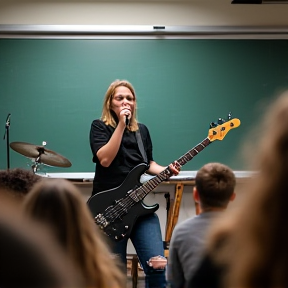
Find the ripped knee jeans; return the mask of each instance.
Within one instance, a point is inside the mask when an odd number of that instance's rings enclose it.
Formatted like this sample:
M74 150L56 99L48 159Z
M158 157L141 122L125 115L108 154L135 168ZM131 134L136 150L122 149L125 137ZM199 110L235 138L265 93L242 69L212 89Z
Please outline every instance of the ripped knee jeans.
M163 242L159 220L158 215L154 213L138 218L133 228L133 230L130 236L131 241L135 249L140 262L145 274L145 288L162 288L166 287L166 258L164 258L164 253ZM126 264L127 239L115 243L114 252L117 253L121 258Z

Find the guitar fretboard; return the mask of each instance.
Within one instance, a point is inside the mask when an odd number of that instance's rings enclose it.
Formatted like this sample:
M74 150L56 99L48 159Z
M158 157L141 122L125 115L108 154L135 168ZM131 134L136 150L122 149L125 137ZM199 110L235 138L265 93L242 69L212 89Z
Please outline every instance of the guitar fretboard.
M136 203L137 202L143 199L154 189L162 182L166 180L170 177L172 176L172 174L168 166L167 168L157 175L129 194L129 197L133 199ZM201 143L200 143L186 153L177 160L176 161L182 166L183 166L188 162L193 159L196 155L206 148L211 142L207 136Z

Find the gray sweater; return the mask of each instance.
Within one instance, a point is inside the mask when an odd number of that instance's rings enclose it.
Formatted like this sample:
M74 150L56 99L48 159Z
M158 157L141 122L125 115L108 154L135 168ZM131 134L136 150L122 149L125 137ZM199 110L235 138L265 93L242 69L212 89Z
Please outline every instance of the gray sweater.
M203 251L205 247L206 239L206 235L211 223L221 212L205 212L177 224L172 234L169 248L168 269L167 268L168 283L171 288L183 288L186 282L190 279L201 259Z

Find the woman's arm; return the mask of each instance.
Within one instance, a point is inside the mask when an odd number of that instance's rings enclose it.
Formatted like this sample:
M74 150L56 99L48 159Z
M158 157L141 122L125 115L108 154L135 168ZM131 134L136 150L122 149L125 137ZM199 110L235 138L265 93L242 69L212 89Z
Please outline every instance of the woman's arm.
M149 170L148 168L147 173L151 174L152 175L156 175L163 171L166 167L162 166L158 164L154 161L150 161L149 166Z
M150 161L150 166L146 173L148 173L152 175L156 175L163 171L163 170L167 168L158 164L154 161ZM178 175L180 171L180 165L176 162L174 162L170 164L169 167L173 175Z
M122 138L125 128L126 127L124 122L119 122L116 128L109 141L97 151L97 156L101 165L104 167L109 167L112 162L116 156L119 150L121 144Z

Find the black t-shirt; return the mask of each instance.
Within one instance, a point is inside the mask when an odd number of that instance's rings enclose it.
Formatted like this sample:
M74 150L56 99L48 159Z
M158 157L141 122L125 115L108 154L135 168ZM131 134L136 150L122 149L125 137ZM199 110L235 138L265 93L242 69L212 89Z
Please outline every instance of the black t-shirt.
M95 175L93 183L93 194L119 186L124 180L130 171L137 165L144 162L144 161L140 152L136 138L136 132L132 132L127 129L124 131L121 144L118 152L115 158L112 162L109 167L102 167L96 155L98 150L108 142L115 130L112 126L105 124L102 120L98 119L92 122L90 132L90 145L93 156L93 162L96 163ZM147 156L148 163L153 160L152 153L152 143L148 129L144 124L138 123L140 130L144 148Z

